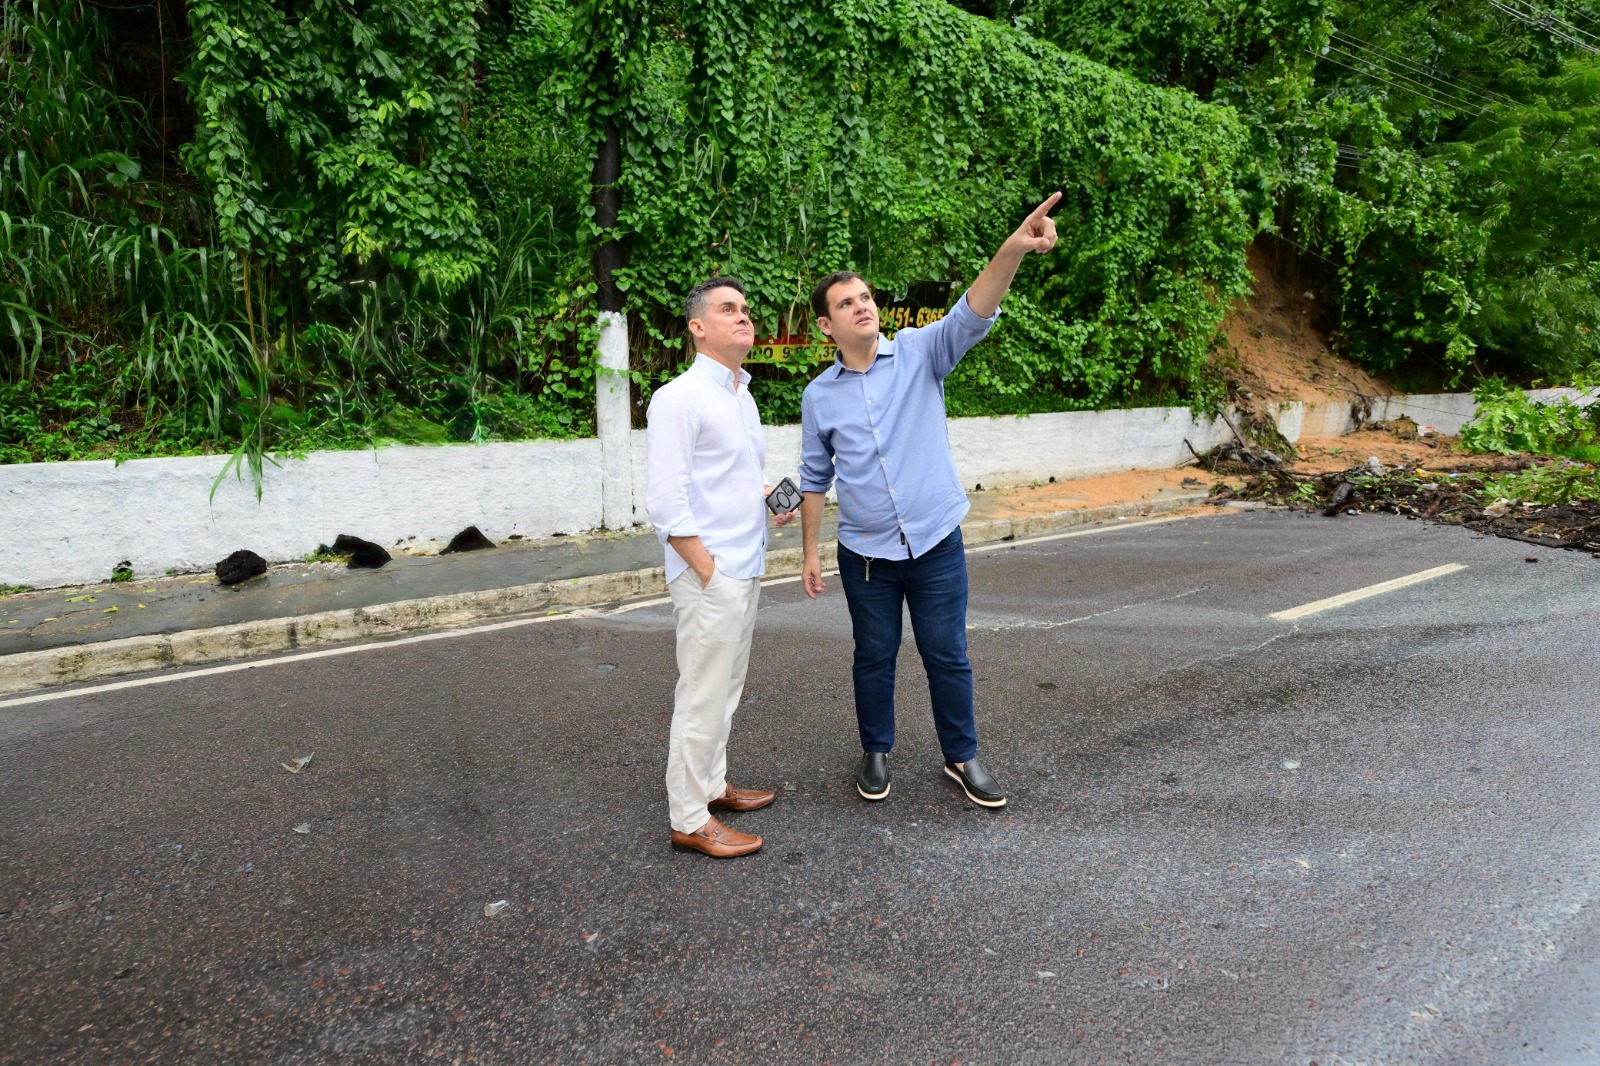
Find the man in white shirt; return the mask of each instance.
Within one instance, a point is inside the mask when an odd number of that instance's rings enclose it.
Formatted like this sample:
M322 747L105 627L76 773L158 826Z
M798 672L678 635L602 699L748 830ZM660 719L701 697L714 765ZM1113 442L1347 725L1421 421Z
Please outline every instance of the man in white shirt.
M772 803L773 791L736 788L726 781L726 746L732 717L742 695L765 560L766 524L763 435L742 362L754 342L754 330L741 282L718 276L694 286L686 300L686 316L697 354L687 370L654 392L648 412L646 510L665 549L666 577L674 611L678 672L666 778L672 845L720 858L749 854L762 846L762 838L724 826L712 810L750 811ZM791 512L777 516L779 526L793 519Z

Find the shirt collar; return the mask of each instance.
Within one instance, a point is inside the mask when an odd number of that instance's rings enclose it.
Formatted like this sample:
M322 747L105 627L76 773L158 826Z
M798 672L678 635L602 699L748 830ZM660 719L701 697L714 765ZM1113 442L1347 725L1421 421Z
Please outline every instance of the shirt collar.
M734 372L717 360L701 352L697 352L694 366L699 372L710 374L719 386L728 391L733 391ZM738 372L738 383L747 386L751 380L749 372L741 368Z
M895 340L880 333L878 340L877 350L873 362L868 369L877 363L878 359L895 356ZM843 365L842 355L836 353L834 366L832 372L835 378L839 377L847 368Z

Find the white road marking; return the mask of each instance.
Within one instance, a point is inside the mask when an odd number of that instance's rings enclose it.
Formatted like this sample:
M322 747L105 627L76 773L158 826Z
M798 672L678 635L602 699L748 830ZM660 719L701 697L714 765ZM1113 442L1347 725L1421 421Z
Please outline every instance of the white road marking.
M1179 600L1209 589L1214 586L1202 586L1169 596L1132 604L1126 604L1085 615L1072 618L1052 621L1030 620L989 625L976 625L969 623L967 627L968 631L996 632L1015 629L1037 629L1046 630L1071 625L1124 611L1137 609L1142 607Z
M61 691L54 691L0 701L0 709L192 679L272 666L397 647L431 641L449 639L521 627L529 625L578 617L597 617L598 613L589 607L559 614L517 619L467 628L428 633L379 642L347 645L316 651L293 654L272 659L238 662L174 674L149 677Z
M429 633L377 642L344 645L318 651L299 653L269 659L235 662L219 666L60 691L54 691L0 700L0 709L41 703L318 659L386 649L432 641L458 638L560 620L611 616L671 602L670 597L660 597L622 605L603 612L592 608L582 608L560 613ZM1069 532L969 548L968 554L1109 531L1117 531L1181 520L1181 516ZM763 580L763 586L798 582L801 576L795 575ZM837 576L837 569L823 573L827 577Z
M1466 569L1466 564L1452 563L1312 602L1293 608L1273 613L1270 618L1287 621L1299 619L1402 588Z
M599 613L605 616L612 616L644 608L670 604L672 599L668 596L649 599L625 604ZM761 580L762 587L767 587L801 581L801 575L792 575ZM837 576L837 571L825 571L822 576Z
M967 555L1047 542L1069 538L1085 536L1109 532L1119 532L1132 529L1187 520L1190 516L1175 516L1170 517L1150 519L1118 525L1108 525L1011 541L1000 541L968 548Z

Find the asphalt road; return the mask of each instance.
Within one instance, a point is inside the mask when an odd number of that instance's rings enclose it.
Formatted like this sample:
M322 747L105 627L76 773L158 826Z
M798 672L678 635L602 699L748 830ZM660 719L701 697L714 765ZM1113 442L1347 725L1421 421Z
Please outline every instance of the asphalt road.
M1594 770L1600 691L1600 561L1397 518L1250 513L1138 525L972 554L972 635L983 759L1012 795L999 813L971 806L942 775L915 652L906 646L892 798L870 806L854 795L848 623L837 582L814 604L790 581L765 589L746 703L735 720L729 760L736 783L783 788L773 808L729 818L768 841L758 855L725 863L669 850L662 779L673 676L670 615L659 605L34 703L0 701L0 1062L961 1063L1578 1063L1600 1061L1600 777ZM1452 562L1467 569L1293 621L1272 613ZM279 763L315 753L298 776Z

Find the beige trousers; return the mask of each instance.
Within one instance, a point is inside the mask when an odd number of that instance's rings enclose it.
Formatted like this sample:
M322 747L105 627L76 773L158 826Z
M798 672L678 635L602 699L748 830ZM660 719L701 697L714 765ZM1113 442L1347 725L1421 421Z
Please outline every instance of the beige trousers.
M709 819L708 803L724 794L726 782L726 746L732 719L744 686L760 592L760 579L734 579L715 570L709 584L703 587L693 570L687 570L670 584L676 632L677 681L666 777L671 828L687 834L699 830Z

